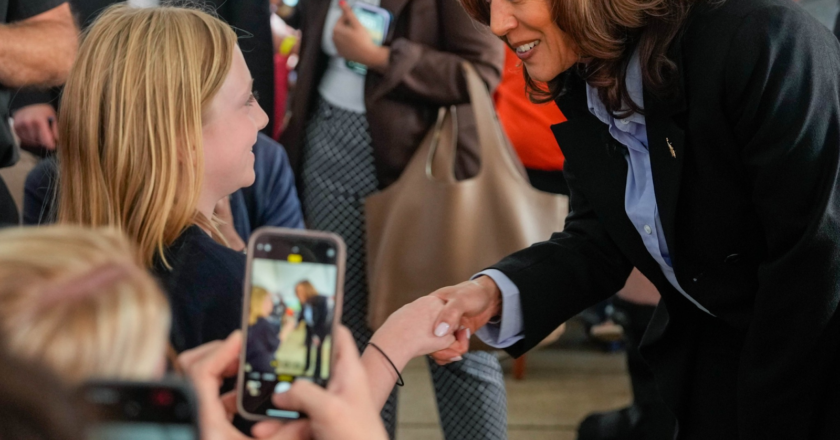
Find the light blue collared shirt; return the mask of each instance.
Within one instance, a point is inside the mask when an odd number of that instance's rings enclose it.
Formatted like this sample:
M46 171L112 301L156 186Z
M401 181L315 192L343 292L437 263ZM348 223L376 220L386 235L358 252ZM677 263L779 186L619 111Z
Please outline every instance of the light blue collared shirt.
M597 90L586 84L588 107L591 113L608 126L610 135L627 148L625 156L628 166L625 195L625 210L630 220L635 227L649 253L659 265L663 273L674 288L704 312L712 314L683 290L676 279L660 218L655 194L649 154L645 117L638 113L634 113L623 119L616 119L607 110L598 96ZM518 289L508 277L498 270L492 269L476 274L489 276L500 288L503 299L502 322L497 325L488 325L476 332L477 336L490 346L502 348L512 345L523 338L523 330L521 306ZM642 74L637 51L630 60L626 76L626 83L630 97L640 108L644 107Z

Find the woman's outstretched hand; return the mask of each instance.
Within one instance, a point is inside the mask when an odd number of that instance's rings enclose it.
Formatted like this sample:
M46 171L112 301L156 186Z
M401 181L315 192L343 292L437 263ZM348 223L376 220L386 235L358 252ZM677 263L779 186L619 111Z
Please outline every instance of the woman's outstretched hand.
M482 276L473 280L440 289L434 292L429 296L441 299L445 304L432 328L436 336L443 337L454 333L463 328L467 333L466 338L459 338L450 346L432 354L432 358L441 365L460 360L462 355L469 350L469 336L488 323L491 318L501 314L502 299L500 289L490 277Z

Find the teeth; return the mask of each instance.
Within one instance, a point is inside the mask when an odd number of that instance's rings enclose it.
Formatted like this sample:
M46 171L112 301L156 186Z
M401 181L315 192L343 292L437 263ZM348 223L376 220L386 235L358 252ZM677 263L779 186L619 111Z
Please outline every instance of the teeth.
M540 40L537 40L530 43L522 45L516 48L517 53L524 53L532 49L537 46L540 42Z

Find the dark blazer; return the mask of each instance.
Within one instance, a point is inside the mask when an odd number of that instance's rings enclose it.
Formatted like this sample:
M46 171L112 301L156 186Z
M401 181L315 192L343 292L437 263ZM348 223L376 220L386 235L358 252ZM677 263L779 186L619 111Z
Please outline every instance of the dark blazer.
M477 136L470 106L467 88L461 69L463 60L471 61L490 89L494 89L500 79L504 53L502 43L487 30L473 24L457 0L382 0L381 6L392 13L393 19L384 44L391 48L390 65L384 76L368 70L365 86L365 101L379 183L383 188L397 179L435 120L439 106L458 105L459 147L456 175L463 178L477 171ZM302 0L295 15L289 22L303 31L297 82L291 107L292 117L281 139L289 154L293 169L299 170L304 127L318 96L318 86L326 69L328 57L320 50L325 19L330 5L330 0Z
M672 45L668 56L677 64L679 92L670 98L658 98L646 90L644 96L651 165L658 208L676 276L682 288L732 329L732 338L743 338L737 382L737 422L739 439L840 439L840 316L837 311L840 292L840 209L838 205L838 154L840 150L840 45L830 32L794 4L785 0L728 0L712 7L704 3L696 5L679 38ZM560 323L619 290L635 265L663 294L663 304L645 338L648 359L655 371L683 346L683 335L668 318L669 310L676 321L684 301L649 254L623 209L627 167L621 145L611 139L605 125L587 111L584 82L569 74L567 93L556 101L569 122L551 127L566 157L566 173L571 193L571 210L562 233L502 260L495 267L508 275L521 291L525 339L508 350L518 356L536 345Z
M312 325L307 324L306 328L307 332L306 336L307 346L311 343L312 336L317 336L322 340L330 331L332 316L330 312L329 302L328 298L321 296L316 296L311 298L306 302L306 306L310 307L312 311ZM303 319L304 313L302 308L299 319Z

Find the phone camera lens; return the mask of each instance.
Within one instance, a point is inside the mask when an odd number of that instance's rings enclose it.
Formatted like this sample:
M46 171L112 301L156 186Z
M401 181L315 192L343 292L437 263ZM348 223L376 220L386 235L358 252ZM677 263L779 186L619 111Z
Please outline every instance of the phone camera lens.
M265 244L264 246L264 250L267 252L270 252L272 248L273 247L269 244Z
M333 249L328 249L326 252L327 257L331 258L335 257L335 250Z
M261 243L258 243L256 246L256 247L258 251L262 251L264 247L265 246Z

